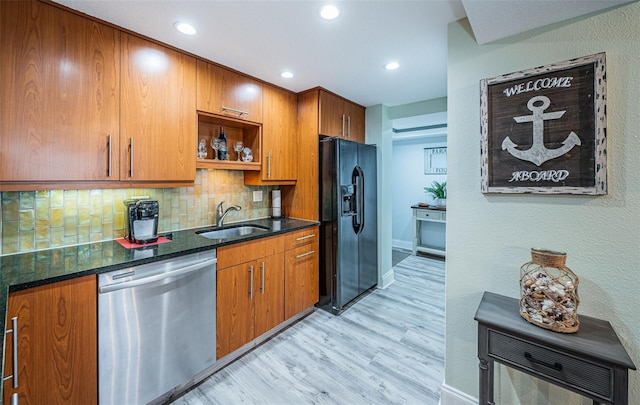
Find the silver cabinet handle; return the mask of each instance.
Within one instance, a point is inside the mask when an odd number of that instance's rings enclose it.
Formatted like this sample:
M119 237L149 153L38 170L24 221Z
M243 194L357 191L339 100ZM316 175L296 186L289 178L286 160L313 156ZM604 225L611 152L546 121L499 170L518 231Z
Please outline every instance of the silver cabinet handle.
M6 330L5 334L12 333L13 359L13 366L12 375L5 377L2 381L6 381L13 378L13 388L18 388L18 317L14 317L11 319L12 323L12 329ZM13 395L11 400L13 404ZM17 396L16 399L17 402Z
M221 106L221 108L223 111L227 111L231 112L236 113L240 116L249 114L249 112L241 110L223 106Z
M13 393L11 397L11 405L19 405L18 402L18 393Z
M264 296L265 278L265 264L263 261L261 264L261 292Z
M303 254L297 255L295 258L297 259L305 257L315 253L315 250L313 250L308 252L307 252Z
M130 139L130 177L133 178L134 176L134 139L132 136Z
M108 136L108 161L109 159L108 166L108 177L112 177L112 136L110 133Z
M344 137L345 135L345 114L342 114L342 126L341 137Z
M300 241L315 237L317 235L313 234L309 234L311 235L308 235L301 237L296 238L296 241Z
M267 155L267 178L270 178L271 176L271 151L269 151Z
M348 122L347 129L347 137L350 138L350 131L351 125L350 125L351 123L350 116L347 116L347 124Z
M250 289L249 293L250 295L250 299L253 300L253 290L254 284L253 280L254 276L254 268L253 264L250 268L249 273L250 271Z

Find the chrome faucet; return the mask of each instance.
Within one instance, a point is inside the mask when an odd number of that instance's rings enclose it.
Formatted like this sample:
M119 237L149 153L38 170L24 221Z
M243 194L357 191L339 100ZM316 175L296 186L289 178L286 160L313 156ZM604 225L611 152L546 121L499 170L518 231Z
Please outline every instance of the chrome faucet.
M216 219L217 225L218 227L222 227L223 225L224 218L232 211L240 211L241 207L237 205L233 205L229 207L225 210L223 210L223 205L225 201L221 201L218 205L216 210L217 216L216 214L217 221Z

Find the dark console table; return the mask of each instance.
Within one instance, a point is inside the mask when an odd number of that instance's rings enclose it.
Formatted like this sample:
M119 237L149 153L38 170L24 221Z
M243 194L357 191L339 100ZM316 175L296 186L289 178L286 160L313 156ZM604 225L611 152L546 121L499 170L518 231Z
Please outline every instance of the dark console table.
M636 368L609 322L585 316L579 316L580 324L578 332L571 334L558 333L541 328L529 323L519 315L519 300L488 292L485 292L474 319L478 322L478 351L480 376L479 405L494 404L494 361L500 363L580 394L593 400L593 404L628 404L628 370Z

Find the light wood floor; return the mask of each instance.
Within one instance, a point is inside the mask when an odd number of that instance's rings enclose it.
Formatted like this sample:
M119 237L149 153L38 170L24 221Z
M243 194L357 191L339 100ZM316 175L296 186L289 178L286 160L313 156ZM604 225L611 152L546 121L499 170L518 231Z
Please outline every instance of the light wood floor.
M394 267L396 281L386 289L375 290L337 317L321 310L316 311L301 321L215 374L174 402L178 404L198 405L203 404L341 404L407 404L434 405L438 403L444 372L444 262L421 257L409 256Z

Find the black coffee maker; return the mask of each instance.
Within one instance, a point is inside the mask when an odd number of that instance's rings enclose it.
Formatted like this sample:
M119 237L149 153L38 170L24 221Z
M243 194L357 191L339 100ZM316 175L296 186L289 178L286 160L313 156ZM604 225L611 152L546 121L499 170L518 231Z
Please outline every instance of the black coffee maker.
M127 233L126 238L131 242L141 244L156 242L158 239L158 227L159 205L157 200L143 199L137 200L125 200L124 203L126 207Z

